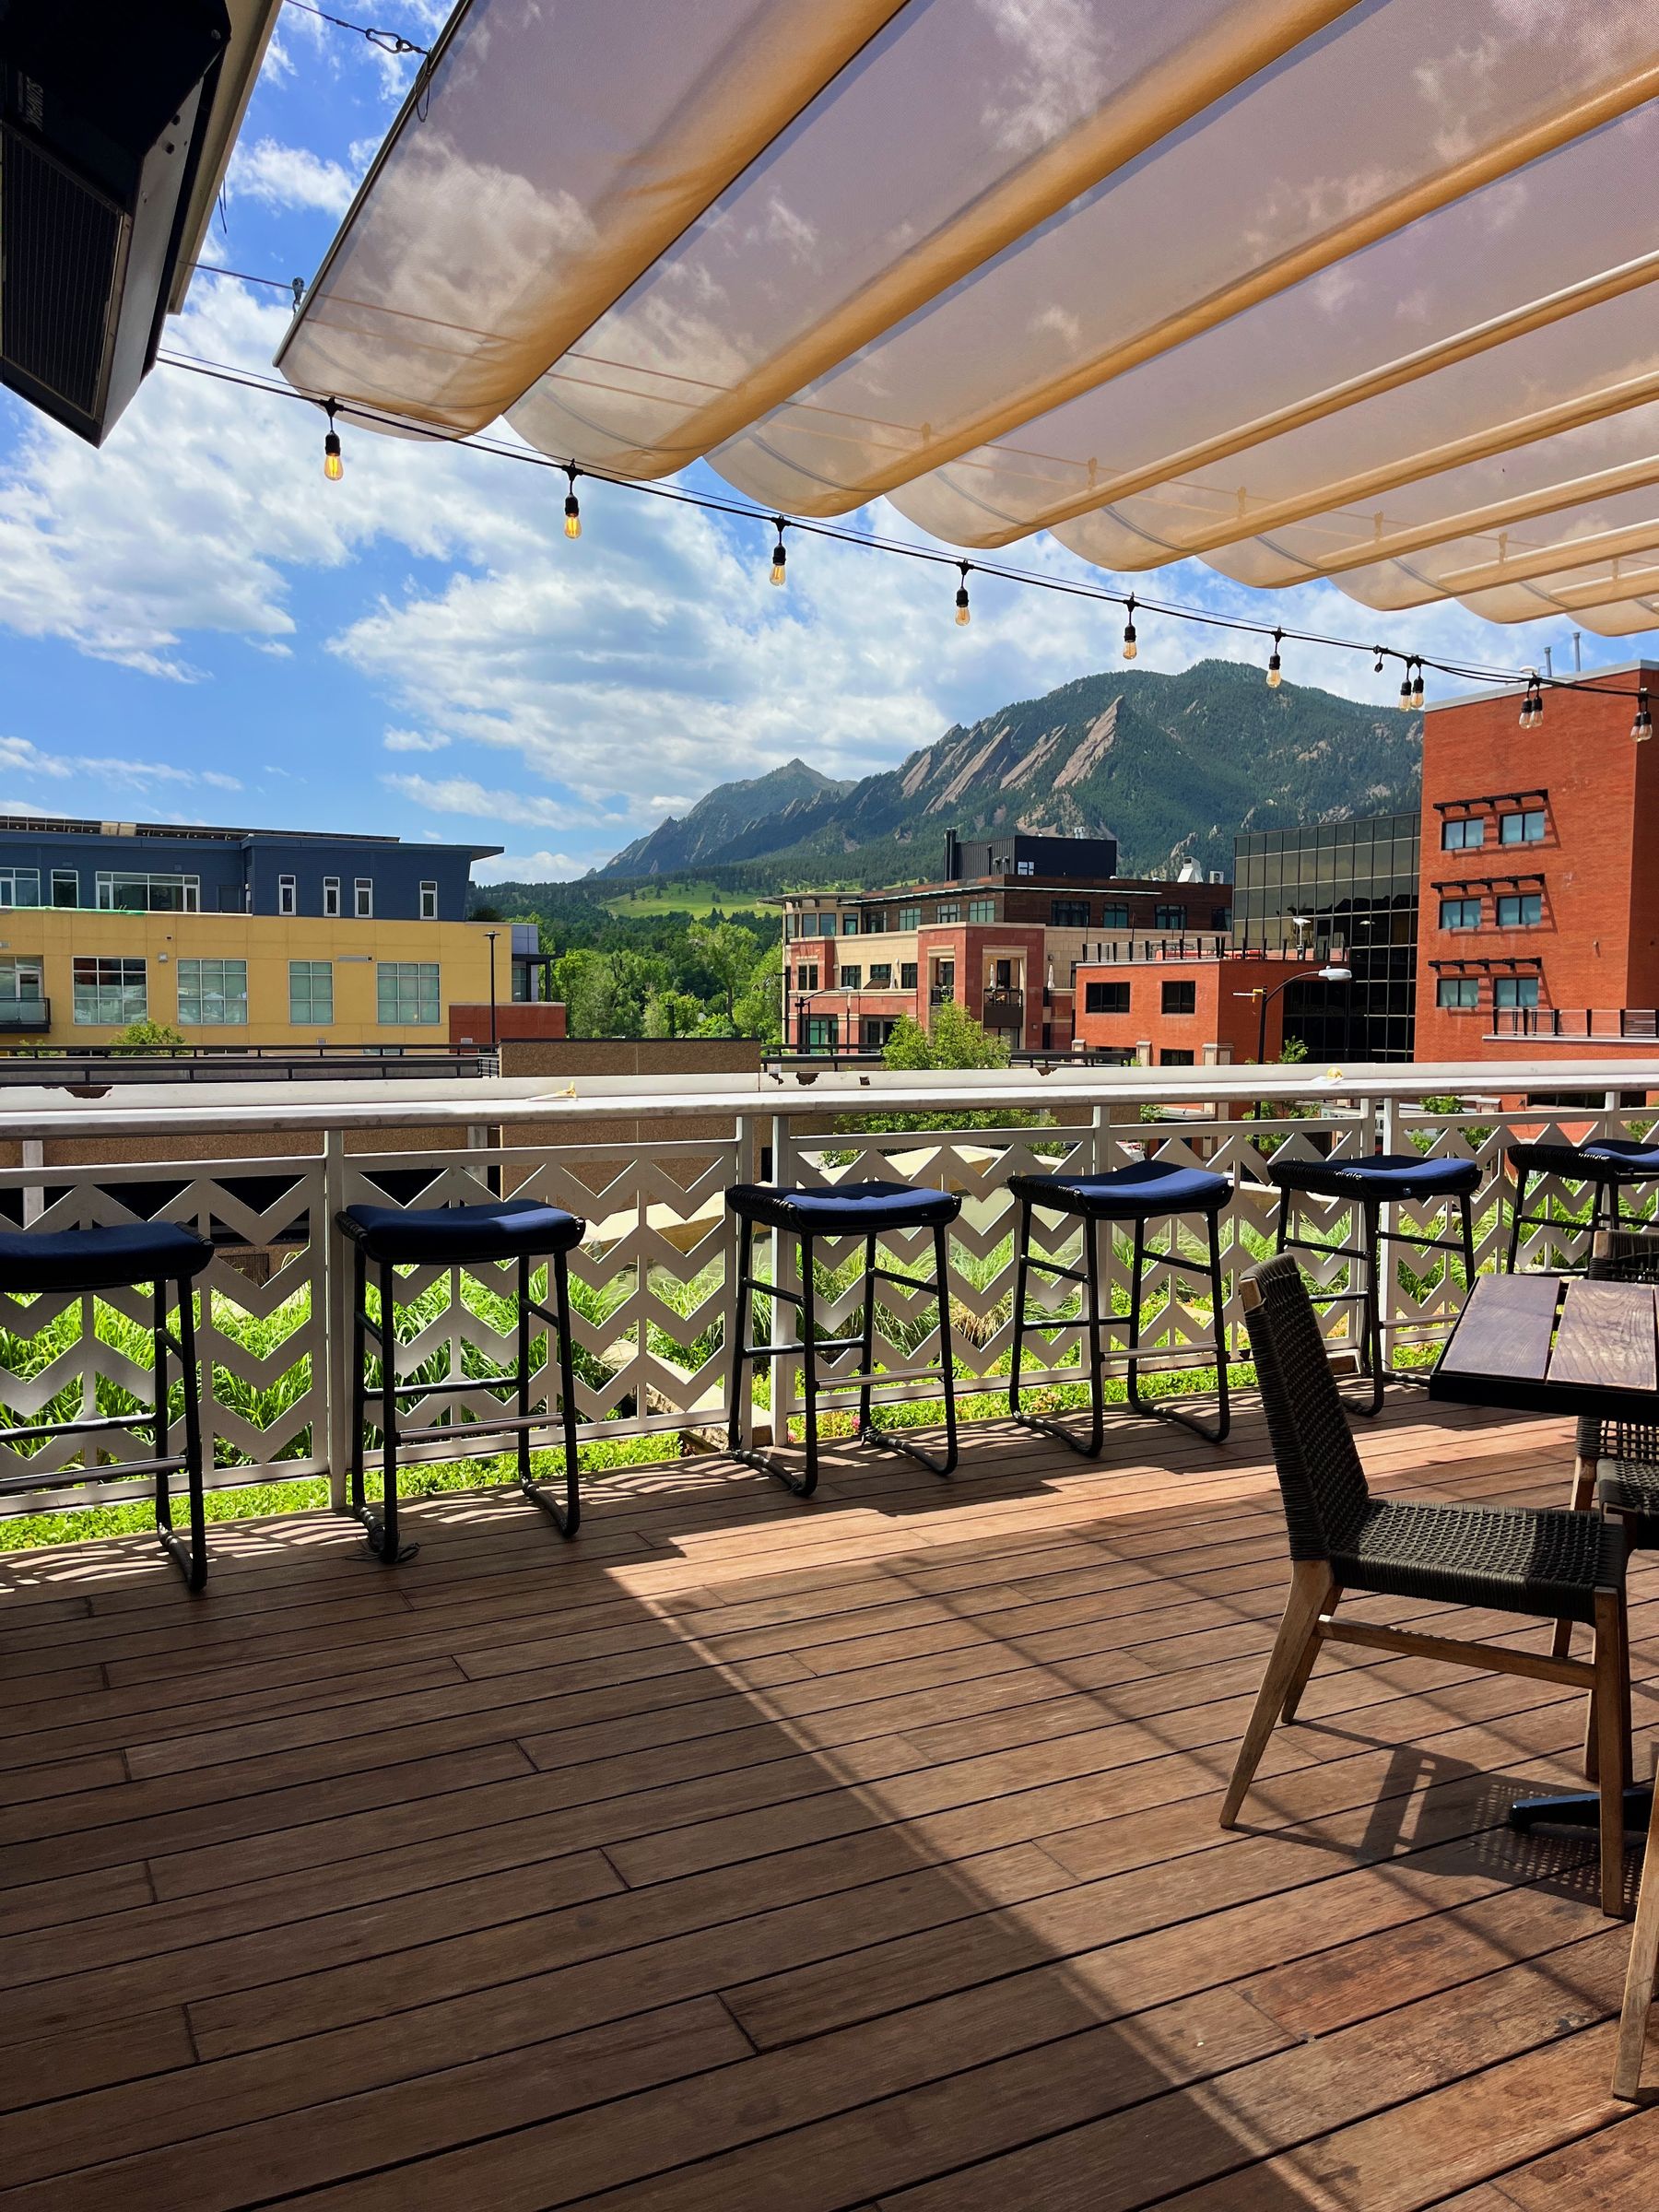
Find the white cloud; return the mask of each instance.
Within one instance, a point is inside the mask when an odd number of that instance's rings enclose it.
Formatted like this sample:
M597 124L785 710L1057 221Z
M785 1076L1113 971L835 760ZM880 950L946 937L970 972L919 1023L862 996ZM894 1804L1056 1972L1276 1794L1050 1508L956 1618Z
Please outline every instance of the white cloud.
M440 734L426 734L409 729L397 728L386 731L382 738L383 748L390 752L426 754L444 750L451 743L449 736Z
M381 781L415 804L440 813L501 821L514 820L553 827L569 827L573 810L564 804L503 789L488 789L469 779L459 777L435 781L415 774L395 774L383 777Z
M243 194L271 208L316 211L336 218L345 213L355 192L357 179L338 161L323 159L305 147L288 146L266 136L252 143L239 142L229 168L226 183L229 195Z
M28 739L0 736L0 770L62 780L75 778L143 785L156 782L188 785L198 783L227 791L239 791L243 787L237 779L217 771L194 771L165 763L106 757L46 753Z
M567 881L583 875L592 864L562 853L545 850L524 854L503 854L492 860L475 863L472 871L475 880L485 882L513 882Z

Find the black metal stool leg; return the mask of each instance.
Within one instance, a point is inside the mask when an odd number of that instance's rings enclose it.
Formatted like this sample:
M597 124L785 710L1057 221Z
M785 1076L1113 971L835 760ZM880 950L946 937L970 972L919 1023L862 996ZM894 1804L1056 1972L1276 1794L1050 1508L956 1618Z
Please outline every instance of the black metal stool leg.
M1153 1409L1141 1397L1138 1378L1138 1351L1142 1324L1143 1279L1145 1262L1145 1220L1137 1216L1134 1224L1130 1298L1129 1339L1132 1350L1126 1364L1126 1397L1131 1407L1136 1414L1147 1415ZM1094 1272L1091 1253L1091 1277Z
M949 1310L947 1237L944 1225L935 1225L934 1235L935 1274L933 1286L936 1299L940 1344L940 1375L945 1413L946 1444L943 1454L935 1453L894 1432L867 1422L863 1432L866 1441L906 1456L937 1476L947 1477L955 1471L959 1458ZM869 1353L865 1354L864 1372L869 1372Z
M348 1509L353 1517L366 1524L367 1510L364 1437L367 1421L366 1356L367 1352L366 1306L367 1289L366 1260L361 1243L353 1242L352 1292L353 1303L351 1340L352 1389Z
M813 1238L804 1230L799 1237L801 1285L801 1321L803 1343L802 1377L805 1456L805 1469L802 1477L793 1486L803 1498L814 1494L818 1480L818 1382Z
M562 1504L547 1485L538 1485L531 1476L528 1426L519 1430L519 1487L526 1498L547 1514L564 1538L575 1536L580 1524L580 1495L573 1361L571 1339L568 1265L562 1251L549 1260L549 1287L553 1294L550 1320L547 1309L537 1309L548 1322L550 1336L544 1375L551 1375L556 1349L558 1356L564 1463ZM518 1404L521 1421L528 1423L530 1408L530 1317L533 1308L529 1288L530 1262L526 1256L520 1264L518 1341Z
M1220 1255L1218 1214L1212 1212L1208 1218L1208 1269L1212 1297L1212 1313L1218 1361L1218 1416L1213 1427L1165 1398L1144 1399L1138 1390L1137 1361L1132 1358L1128 1366L1128 1392L1131 1406L1138 1413L1177 1423L1211 1443L1225 1441L1231 1424L1225 1351L1225 1326ZM1141 1275L1145 1254L1145 1224L1137 1219L1135 1230L1130 1342L1139 1345L1141 1320ZM1171 1240L1178 1240L1179 1220L1171 1221ZM1171 1241L1171 1251L1179 1251L1178 1241Z
M1063 1442L1081 1456L1098 1456L1104 1441L1104 1393L1098 1247L1094 1224L1087 1217L1079 1218L1082 1235L1084 1311L1080 1316L1081 1340L1088 1364L1091 1416L1089 1434L1084 1438L1055 1418L1024 1413L1018 1406L1019 1379L1033 1223L1032 1205L1023 1201L1020 1242L1017 1271L1014 1347L1010 1382L1010 1416L1018 1425ZM1037 1263L1043 1271L1060 1273L1059 1262ZM1077 1279L1073 1270L1064 1279Z
M872 1232L865 1240L863 1324L861 1339L860 1372L866 1379L860 1389L857 1436L861 1441L869 1434L871 1428L871 1375L874 1352L877 1239Z
M728 1400L727 1450L730 1456L750 1458L742 1444L741 1411L746 1375L746 1352L748 1335L754 1324L750 1263L752 1225L740 1218L737 1221L735 1265L736 1279L730 1326L732 1337Z
M1372 1383L1370 1402L1355 1401L1352 1409L1371 1418L1382 1408L1385 1385L1384 1358L1379 1273L1381 1253L1379 1202L1370 1197L1359 1203L1363 1259L1350 1261L1350 1266L1362 1264L1366 1269L1363 1313L1366 1360Z
M1465 1298L1473 1290L1477 1274L1477 1269L1471 1195L1465 1192L1460 1197L1461 1223L1465 1270Z
M205 1533L204 1459L194 1319L194 1293L190 1281L178 1283L180 1317L178 1347L182 1375L185 1442L184 1465L191 1534L188 1547L177 1536L172 1525L170 1474L164 1466L158 1470L156 1505L159 1541L179 1567L192 1593L204 1589L208 1576ZM171 1420L166 1367L168 1285L159 1281L154 1286L156 1378L154 1432L156 1458L163 1463L171 1457Z
M395 1312L395 1269L391 1262L382 1262L380 1268L381 1310L379 1334L382 1362L381 1417L382 1438L382 1500L378 1515L362 1497L361 1474L356 1486L360 1501L356 1513L366 1530L369 1548L388 1568L415 1558L419 1545L400 1546L398 1529L397 1457L398 1442L397 1378Z

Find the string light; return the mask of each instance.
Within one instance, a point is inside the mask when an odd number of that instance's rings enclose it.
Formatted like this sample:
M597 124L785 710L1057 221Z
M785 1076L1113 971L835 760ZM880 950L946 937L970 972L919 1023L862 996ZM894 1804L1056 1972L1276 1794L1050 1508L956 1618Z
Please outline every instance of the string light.
M965 571L974 567L1024 587L1123 607L1134 614L1143 604L1170 619L1241 636L1273 637L1276 661L1284 637L1322 649L1372 653L1374 673L1380 674L1389 653L1406 660L1419 677L1429 665L1453 681L1508 688L1524 682L1530 702L1527 727L1542 722L1545 680L1537 672L1470 662L1428 658L1334 634L1268 628L1267 623L1169 600L1147 602L1086 582L1004 565L956 562ZM569 535L580 535L579 512L572 517L574 477L584 473L644 496L744 521L776 520L739 500L576 467L525 448L477 435L458 438L348 400L344 410L354 418L451 448L462 447L523 465L563 471L571 480L572 492L566 503ZM222 363L163 350L157 357L161 365L298 404L317 405L316 397L283 382ZM953 558L940 551L825 522L796 521L788 526L836 542L916 561L944 565ZM1550 680L1591 695L1637 700L1640 694L1626 686L1577 676ZM240 273L243 281L277 283Z
M1137 656L1138 648L1135 615L1136 601L1132 594L1126 604L1127 619L1123 635L1122 656L1125 662L1134 661Z
M1640 743L1652 738L1653 728L1648 692L1645 687L1639 689L1637 696L1638 701L1631 731L1632 739Z
M1411 688L1411 699L1414 709L1421 711L1425 701L1425 684L1422 663L1419 657L1415 663L1416 672Z
M1411 664L1408 660L1404 665L1398 698L1398 705L1401 711L1410 711L1412 703Z
M1524 730L1531 730L1540 726L1544 717L1544 704L1541 680L1535 670L1530 676L1519 719L1520 726Z
M1282 630L1276 629L1273 634L1273 650L1267 664L1266 681L1268 688L1277 689L1282 682L1280 646L1283 635Z
M572 465L567 465L565 469L569 481L569 489L564 503L564 535L571 540L579 539L582 534L579 500L575 492L575 483L580 471Z
M966 561L959 561L960 582L955 596L955 623L963 628L969 625L971 618L967 579L972 565Z
M343 465L341 441L335 426L336 402L331 398L325 405L329 426L325 434L324 473L329 482L339 482L343 477Z
M777 535L772 553L769 582L772 586L782 586L785 583L787 554L783 539L786 518L780 514L774 518Z

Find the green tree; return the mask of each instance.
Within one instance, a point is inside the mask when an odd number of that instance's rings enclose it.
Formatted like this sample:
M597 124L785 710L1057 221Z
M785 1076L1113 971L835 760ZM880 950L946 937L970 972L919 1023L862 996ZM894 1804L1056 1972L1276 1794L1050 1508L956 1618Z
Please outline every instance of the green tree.
M113 1045L124 1050L161 1053L175 1053L186 1047L188 1041L178 1029L144 1018L128 1025L112 1040Z
M744 990L733 1004L731 1016L736 1035L759 1039L771 1048L782 1043L782 947L780 938L761 952L750 969Z
M735 923L712 915L708 924L693 924L687 933L687 946L693 959L710 973L717 997L724 996L724 1008L727 1020L735 1024L735 1006L760 958L760 945L751 931Z
M1009 1065L1011 1050L1005 1037L989 1031L961 1006L947 1001L935 1008L930 1030L910 1017L900 1018L883 1053L884 1065L890 1068L908 1070L994 1068Z
M697 1032L704 1018L703 1003L690 994L671 989L652 989L645 1001L642 1017L642 1033L646 1038L656 1039L686 1037Z

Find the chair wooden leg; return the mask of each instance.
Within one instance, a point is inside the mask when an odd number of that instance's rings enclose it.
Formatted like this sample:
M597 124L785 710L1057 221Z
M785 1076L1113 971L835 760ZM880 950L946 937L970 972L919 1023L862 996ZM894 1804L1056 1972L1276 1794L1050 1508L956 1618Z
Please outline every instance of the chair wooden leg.
M1633 1932L1612 2086L1613 2095L1627 2100L1638 2098L1645 2033L1659 1968L1659 1796L1656 1793L1650 1822L1646 1854Z
M1601 1888L1603 1910L1611 1917L1624 1917L1624 1795L1630 1764L1628 1735L1628 1657L1623 1592L1598 1592L1595 1598L1594 1708L1600 1814Z
M1596 1479L1596 1463L1579 1454L1575 1459L1567 1504L1569 1510L1579 1512L1592 1510ZM1556 1623L1551 1644L1551 1655L1558 1658L1570 1656L1573 1623L1566 1618Z
M1286 1694L1280 1716L1281 1724L1290 1724L1295 1721L1302 1694L1319 1657L1324 1639L1324 1632L1316 1622L1313 1631L1309 1637L1300 1660ZM1342 1595L1341 1586L1333 1580L1328 1594L1321 1609L1322 1617L1327 1617L1335 1611Z
M1301 1673L1310 1647L1317 1648L1320 1618L1335 1587L1329 1567L1321 1560L1295 1562L1291 1585L1277 1635L1239 1753L1221 1809L1220 1826L1232 1827L1275 1725L1283 1712L1288 1693Z

